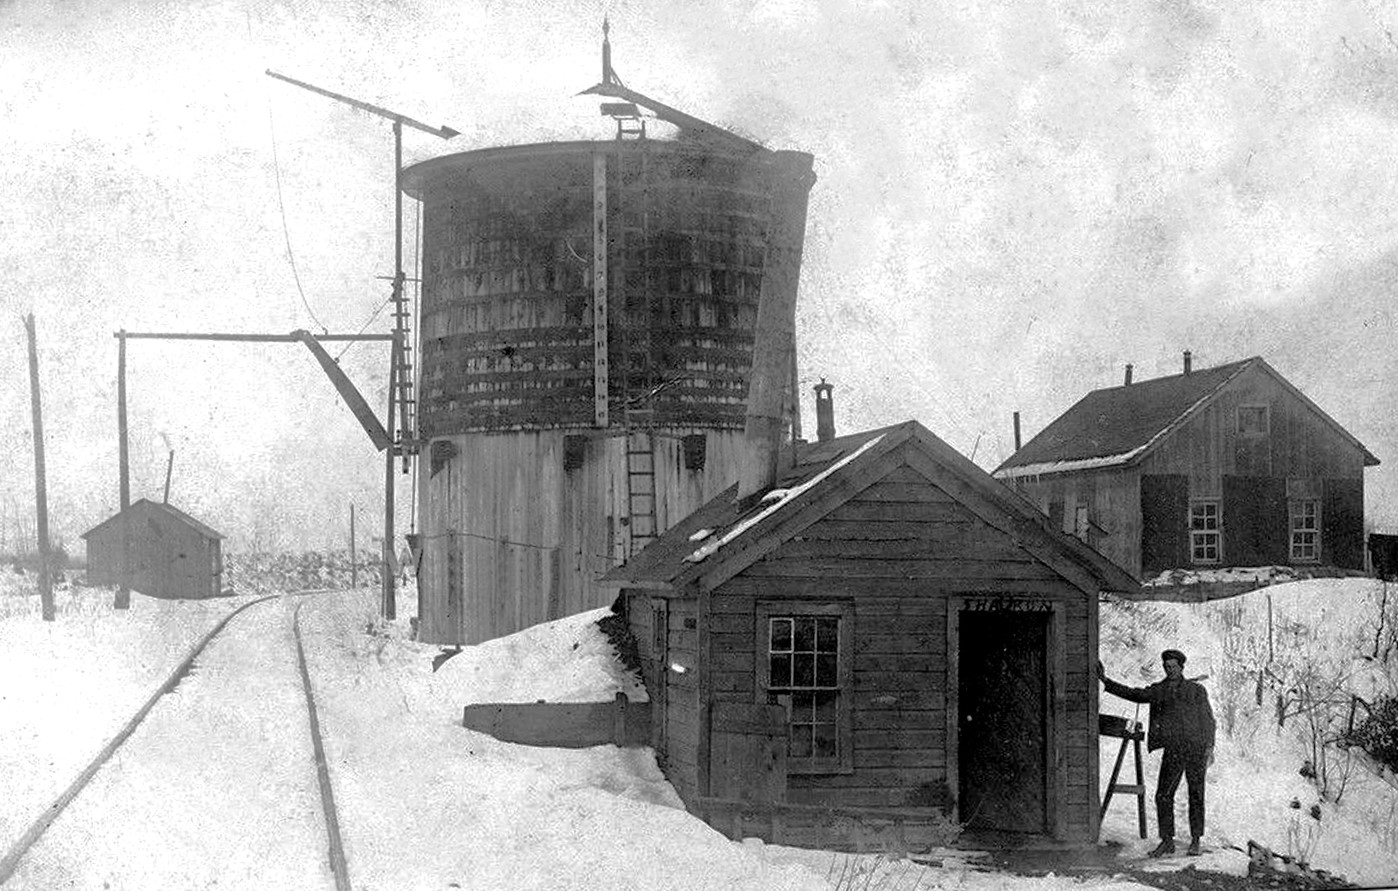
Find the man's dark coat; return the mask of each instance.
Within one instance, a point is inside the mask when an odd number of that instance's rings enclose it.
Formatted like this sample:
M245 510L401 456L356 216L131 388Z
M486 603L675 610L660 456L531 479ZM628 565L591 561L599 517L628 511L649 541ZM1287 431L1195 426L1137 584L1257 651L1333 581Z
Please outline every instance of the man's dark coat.
M1207 692L1203 686L1193 681L1164 679L1143 688L1134 688L1103 678L1106 691L1126 700L1150 704L1148 739L1148 750L1152 751L1164 747L1180 747L1201 751L1215 745L1215 723Z

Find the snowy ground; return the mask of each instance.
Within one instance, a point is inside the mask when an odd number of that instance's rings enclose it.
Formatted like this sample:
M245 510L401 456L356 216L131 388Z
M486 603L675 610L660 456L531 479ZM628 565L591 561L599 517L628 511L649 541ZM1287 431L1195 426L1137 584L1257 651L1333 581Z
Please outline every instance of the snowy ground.
M400 597L404 615L388 625L375 618L376 594L365 590L304 598L302 623L353 885L365 889L511 888L633 889L1041 889L1141 887L1121 880L1022 877L974 869L962 858L933 869L902 860L731 842L682 810L647 749L544 749L502 743L460 727L460 707L473 702L602 701L621 691L639 699L637 681L619 669L595 623L599 610L464 650L433 674L430 660L439 650L405 639L414 599L410 588ZM291 602L274 600L239 615L186 680L21 865L11 885L24 888L298 888L331 886L290 636ZM1383 781L1353 766L1343 794L1322 802L1319 824L1306 813L1319 799L1316 785L1301 776L1300 717L1278 730L1270 686L1258 708L1249 667L1266 653L1266 595L1273 599L1273 670L1296 684L1296 666L1339 666L1348 684L1374 692L1380 675L1350 651L1373 646L1375 591L1362 579L1303 582L1215 603L1110 605L1103 608L1102 652L1112 675L1141 684L1158 676L1158 651L1172 644L1190 653L1189 675L1205 674L1223 732L1210 782L1210 844L1217 848L1254 839L1278 850L1309 843L1312 864L1372 885L1396 879L1395 794ZM244 599L178 604L134 596L130 612L114 613L103 590L63 594L58 623L39 622L37 606L11 592L16 580L0 578L0 738L17 741L0 758L0 850L10 844L211 625ZM1131 798L1113 802L1103 836L1139 853L1154 842L1137 839ZM1242 855L1223 849L1197 864L1239 873L1246 867ZM1134 705L1104 696L1104 709L1131 716ZM1115 755L1115 740L1103 740L1103 780ZM1145 765L1152 787L1158 757Z
M1367 759L1332 746L1325 750L1326 793L1300 772L1307 761L1317 763L1311 740L1335 736L1348 718L1350 692L1366 697L1394 692L1382 660L1370 658L1390 631L1378 632L1383 583L1365 579L1321 579L1279 585L1205 604L1149 603L1103 605L1100 649L1109 677L1139 687L1162 677L1158 654L1169 646L1187 654L1186 677L1203 677L1220 728L1215 763L1208 773L1206 844L1219 850L1202 859L1201 867L1245 873L1246 858L1226 845L1246 848L1249 838L1281 853L1303 856L1310 864L1371 887L1398 885L1398 791L1366 767ZM1102 837L1140 853L1156 842L1137 837L1133 796L1117 796L1105 818ZM1102 712L1137 718L1136 705L1103 693ZM1102 783L1106 784L1120 741L1103 737L1101 748ZM1182 835L1188 833L1183 783L1176 800L1176 822ZM1153 793L1159 752L1146 758L1146 779ZM1156 832L1153 800L1147 799L1150 835ZM1288 714L1283 725L1277 725L1279 695ZM1312 805L1319 805L1319 820L1310 817ZM1271 647L1267 642L1271 601ZM1384 627L1391 627L1393 602Z

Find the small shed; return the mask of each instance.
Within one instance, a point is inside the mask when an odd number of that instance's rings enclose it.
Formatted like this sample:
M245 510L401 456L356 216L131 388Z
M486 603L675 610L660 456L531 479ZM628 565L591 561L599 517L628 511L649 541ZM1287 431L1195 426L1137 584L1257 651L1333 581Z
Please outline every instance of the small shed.
M185 513L167 504L141 499L81 535L86 543L88 583L96 585L121 585L123 530L129 530L130 573L127 583L130 588L152 597L176 599L198 599L220 596L222 588L221 534Z
M637 646L652 707L652 741L662 768L689 809L729 835L762 835L775 842L833 848L856 848L865 829L895 827L902 845L956 821L974 836L1090 844L1097 834L1098 746L1097 621L1100 592L1135 592L1136 581L1087 545L1053 528L1039 511L914 421L798 447L793 465L762 498L736 505L736 487L706 504L603 580L616 586Z

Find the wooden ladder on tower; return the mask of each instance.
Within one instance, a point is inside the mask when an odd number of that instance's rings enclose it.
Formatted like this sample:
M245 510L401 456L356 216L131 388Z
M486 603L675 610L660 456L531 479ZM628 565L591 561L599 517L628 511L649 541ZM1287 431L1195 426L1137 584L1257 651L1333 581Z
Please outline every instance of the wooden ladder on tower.
M399 413L398 429L402 433L398 443L402 449L405 473L408 466L409 454L417 452L416 445L413 441L415 404L413 377L411 331L408 304L404 290L405 281L401 277L394 283L393 296L393 310L394 330L399 342L393 348L392 363L394 375L394 395ZM388 435L393 436L394 431L390 430Z
M618 117L617 148L617 275L614 286L622 308L620 330L623 361L619 380L623 417L627 487L628 558L658 537L655 439L653 431L654 409L642 403L655 383L652 364L651 315L647 269L649 204L650 200L648 152L644 120ZM628 173L627 144L635 146L638 166L633 180ZM638 193L639 201L627 199Z
M1137 799L1138 834L1143 839L1147 838L1146 797L1146 788L1144 780L1141 747L1145 734L1139 722L1112 715L1099 715L1099 735L1122 739L1121 743L1099 812L1099 833L1102 820L1115 793L1121 792L1135 795ZM1133 749L1135 784L1122 784L1117 782L1129 745Z

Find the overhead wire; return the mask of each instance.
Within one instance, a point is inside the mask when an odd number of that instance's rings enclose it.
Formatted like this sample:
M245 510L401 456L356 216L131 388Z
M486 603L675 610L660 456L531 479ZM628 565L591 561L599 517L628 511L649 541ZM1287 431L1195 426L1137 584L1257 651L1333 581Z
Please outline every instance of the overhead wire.
M363 334L379 315L393 300L391 294L370 316L368 320L357 330L356 335ZM335 361L338 362L348 350L352 348L358 341L349 341L346 345L335 357Z
M321 328L322 333L328 333L328 329L319 319L311 308L304 291L295 259L286 217L282 182L271 98L269 93L267 103L272 154L274 163L274 174L279 210L288 260L300 299L307 313L313 322Z
M420 541L427 541L455 537L470 538L494 543L547 551L557 551L561 549L562 545L543 545L517 541L476 533L466 532L457 530L422 536ZM614 556L605 554L590 553L589 555L615 564L623 561Z

